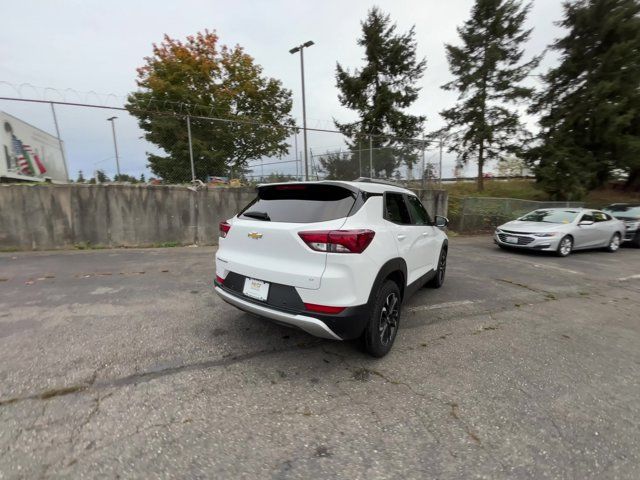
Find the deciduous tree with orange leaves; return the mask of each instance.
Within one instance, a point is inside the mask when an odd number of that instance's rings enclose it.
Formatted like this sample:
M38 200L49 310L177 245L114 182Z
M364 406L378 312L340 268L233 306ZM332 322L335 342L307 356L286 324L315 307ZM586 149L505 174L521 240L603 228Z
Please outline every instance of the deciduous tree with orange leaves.
M137 117L139 125L145 132L145 139L159 147L160 153L147 153L151 170L163 179L173 182L185 182L191 180L191 173L186 116L190 116L193 149L196 177L202 179L208 175L223 176L244 170L248 161L266 156L284 154L289 150L285 139L293 132L294 122L290 115L292 105L291 92L283 87L280 81L263 75L263 69L239 45L232 48L220 44L217 33L206 30L182 41L166 36L160 44L153 44L152 55L144 58L145 64L137 70L137 91L129 95L127 107L131 114Z

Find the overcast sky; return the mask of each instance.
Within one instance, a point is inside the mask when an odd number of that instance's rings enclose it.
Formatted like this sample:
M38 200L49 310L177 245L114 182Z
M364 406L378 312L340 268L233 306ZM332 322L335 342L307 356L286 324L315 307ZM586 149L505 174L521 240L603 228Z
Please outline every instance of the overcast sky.
M426 130L431 131L442 125L438 112L451 106L456 96L439 88L450 79L443 44L458 42L456 28L468 18L473 0L377 1L344 0L308 1L275 0L267 1L137 1L28 1L4 2L2 9L4 20L0 34L0 81L14 85L31 84L39 88L21 87L22 97L56 99L59 94L41 87L123 96L135 88L135 70L151 52L151 43L161 41L164 33L179 39L205 29L216 30L223 44L239 44L264 67L265 74L280 79L294 94L293 116L301 118L299 58L288 53L290 48L308 40L316 43L305 52L308 124L312 127L333 128L332 119L351 120L354 115L339 105L334 77L336 61L349 68L360 67L364 53L355 43L360 34L360 23L372 6L377 5L390 15L401 32L415 25L418 55L427 59L427 69L421 83L421 95L410 111L427 116ZM109 126L105 120L112 112L58 106L61 134L66 145L71 175L82 169L87 173L99 168L113 173L113 148ZM533 30L527 49L529 55L538 54L563 32L553 23L562 17L561 0L535 0L527 23ZM138 174L144 171L145 153L150 147L142 141L134 120L116 112L123 172ZM19 105L14 102L0 101L0 108L52 133L53 125L49 106ZM309 144L317 151L341 147L342 141L337 135L311 134ZM119 100L65 91L68 100L116 104ZM17 96L13 88L0 82L0 96ZM543 71L556 60L549 54L538 70ZM454 160L448 155L444 175L449 175ZM291 172L293 167L285 164L277 170Z

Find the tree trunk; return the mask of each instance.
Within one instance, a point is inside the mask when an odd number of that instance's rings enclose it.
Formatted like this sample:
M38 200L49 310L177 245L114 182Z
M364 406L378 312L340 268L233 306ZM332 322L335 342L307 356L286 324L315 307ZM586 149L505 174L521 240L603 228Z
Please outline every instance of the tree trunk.
M484 190L483 163L484 165L484 148L483 141L480 142L478 157L478 169L477 188L480 193Z
M632 169L629 173L627 180L625 184L625 190L630 190L632 191L639 187L640 187L640 168L636 169Z

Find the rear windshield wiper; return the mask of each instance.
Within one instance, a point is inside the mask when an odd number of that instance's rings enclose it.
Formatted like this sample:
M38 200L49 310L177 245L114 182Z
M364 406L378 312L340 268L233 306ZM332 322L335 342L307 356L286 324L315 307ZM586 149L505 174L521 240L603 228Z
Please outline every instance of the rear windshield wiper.
M242 214L244 216L261 220L266 221L271 221L271 220L269 216L266 212L253 211L249 211Z

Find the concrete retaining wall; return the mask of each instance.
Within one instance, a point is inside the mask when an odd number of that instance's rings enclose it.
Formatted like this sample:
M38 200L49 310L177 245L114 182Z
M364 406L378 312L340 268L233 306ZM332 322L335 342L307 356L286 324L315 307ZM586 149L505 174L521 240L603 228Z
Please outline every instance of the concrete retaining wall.
M165 243L210 245L216 243L218 238L218 223L233 216L255 197L255 190L251 188L216 188L194 191L181 186L111 185L0 185L0 250L38 250L68 248L79 246L131 247L160 245ZM447 215L447 194L443 191L417 191L430 214Z

